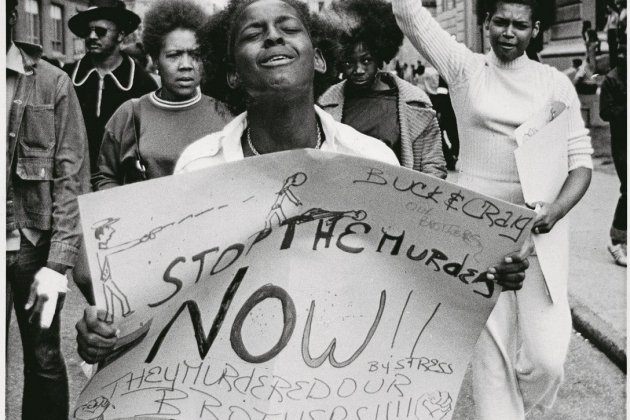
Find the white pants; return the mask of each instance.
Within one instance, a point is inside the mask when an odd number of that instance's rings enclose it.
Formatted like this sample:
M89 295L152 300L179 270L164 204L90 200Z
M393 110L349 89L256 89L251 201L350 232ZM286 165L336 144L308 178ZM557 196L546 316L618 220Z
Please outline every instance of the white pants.
M547 294L537 257L529 258L530 264L523 287L519 292L502 292L477 343L473 359L473 393L478 420L521 420L533 407L548 408L553 404L564 375L564 364L572 331L570 311L567 296L561 301L552 303Z

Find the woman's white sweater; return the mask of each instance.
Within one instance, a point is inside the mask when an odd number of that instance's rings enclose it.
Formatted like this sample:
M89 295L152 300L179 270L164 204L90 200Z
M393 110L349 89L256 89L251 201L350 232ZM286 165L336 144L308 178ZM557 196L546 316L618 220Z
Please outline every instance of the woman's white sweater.
M569 171L578 167L592 168L590 137L582 119L579 100L572 84L565 75L554 68L531 60L524 55L508 63L501 62L492 51L485 55L474 53L445 32L423 6L421 0L393 0L394 14L402 30L420 52L439 72L448 84L454 109L456 113L460 140L460 169L466 176L500 182L519 183L518 173L513 152L517 146L513 131L551 101L560 101L566 105L569 118L567 135L568 141Z

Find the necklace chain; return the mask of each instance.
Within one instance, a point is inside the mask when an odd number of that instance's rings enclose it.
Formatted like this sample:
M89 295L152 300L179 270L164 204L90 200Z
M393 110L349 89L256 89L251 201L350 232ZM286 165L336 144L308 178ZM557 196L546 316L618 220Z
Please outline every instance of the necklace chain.
M251 137L251 131L248 125L246 132L246 139L249 147L255 156L259 156L262 154L258 152L258 151L254 146ZM322 135L319 123L318 122L316 126L317 128L317 143L315 147L315 149L320 149L322 144Z

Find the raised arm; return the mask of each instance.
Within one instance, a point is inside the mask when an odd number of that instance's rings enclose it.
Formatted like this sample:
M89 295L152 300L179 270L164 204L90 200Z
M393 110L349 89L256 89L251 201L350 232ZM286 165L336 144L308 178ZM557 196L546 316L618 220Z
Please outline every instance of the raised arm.
M475 54L464 45L456 41L448 32L441 28L437 21L433 18L428 10L422 6L422 0L393 0L392 4L395 17L403 33L409 38L415 47L437 70L449 85L455 84L467 78L466 72L472 68L471 62L478 59L483 59L483 56Z

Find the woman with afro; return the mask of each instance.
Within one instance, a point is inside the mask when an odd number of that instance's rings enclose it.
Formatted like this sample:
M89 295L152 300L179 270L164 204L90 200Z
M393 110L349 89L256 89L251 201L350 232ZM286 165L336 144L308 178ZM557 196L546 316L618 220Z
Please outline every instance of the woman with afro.
M319 105L337 120L349 125L361 132L384 142L394 151L403 166L444 179L447 173L441 142L441 134L437 119L428 96L420 89L392 74L380 71L398 52L403 40L403 35L394 18L391 5L382 0L341 0L332 4L331 12L332 22L336 21L341 31L341 57L339 61L339 69L346 79L328 89L318 100Z
M191 0L162 0L152 5L144 17L143 41L144 47L156 65L161 79L161 89L125 103L116 111L106 126L96 170L92 180L96 191L128 183L172 174L177 160L183 150L195 140L208 134L222 129L233 117L224 104L201 93L200 85L203 74L203 67L199 52L197 32L207 20L207 15L201 7Z

